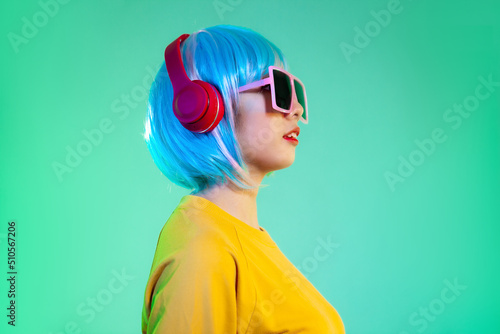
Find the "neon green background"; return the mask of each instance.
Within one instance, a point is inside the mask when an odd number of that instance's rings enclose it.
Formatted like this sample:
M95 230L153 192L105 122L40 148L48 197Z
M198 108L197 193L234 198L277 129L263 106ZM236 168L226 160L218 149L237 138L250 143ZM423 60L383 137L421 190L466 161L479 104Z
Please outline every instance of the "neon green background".
M500 82L500 5L494 0L446 2L402 0L384 28L371 13L390 7L392 1L279 1L219 0L228 7L218 11L213 1L71 1L62 5L43 22L43 3L34 0L1 4L1 107L0 240L2 333L78 333L70 328L73 321L81 333L139 333L143 296L159 232L182 196L190 192L174 185L157 170L141 136L146 108L145 92L162 61L164 48L179 35L218 24L234 24L252 28L276 44L286 54L292 72L304 82L308 92L310 124L302 126L294 165L264 180L269 185L258 196L259 220L290 259L341 314L347 333L500 333L499 253L499 124L500 86L478 88L480 94L489 94L457 128L443 117L454 104L473 103L480 76ZM17 223L17 327L7 326L7 221ZM108 131L75 168L58 179L52 163L65 163L67 152L87 140L83 132L98 128L104 121ZM398 173L401 157L422 163L391 188L385 173ZM9 32L21 36L26 20L32 23L39 19L38 33L16 48L9 40ZM437 144L430 155L421 154L415 141L427 140L438 127L447 140ZM371 34L369 43L347 57L341 49L342 42L355 46L356 27ZM319 239L329 237L340 246L323 262L314 257ZM112 272L124 272L131 277L120 285ZM457 293L447 290L445 281L463 286ZM89 303L96 298L96 311Z

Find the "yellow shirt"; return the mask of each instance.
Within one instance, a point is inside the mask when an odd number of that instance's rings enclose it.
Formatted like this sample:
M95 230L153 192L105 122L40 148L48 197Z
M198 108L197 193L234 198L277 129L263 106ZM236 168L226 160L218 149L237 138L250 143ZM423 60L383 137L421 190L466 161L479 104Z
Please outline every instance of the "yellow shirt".
M291 333L315 334L332 333L345 333L341 318L334 308L284 255L264 228L256 229L231 215L209 200L193 195L185 195L180 201L160 233L146 289L142 314L142 334L168 334L201 333L226 334Z

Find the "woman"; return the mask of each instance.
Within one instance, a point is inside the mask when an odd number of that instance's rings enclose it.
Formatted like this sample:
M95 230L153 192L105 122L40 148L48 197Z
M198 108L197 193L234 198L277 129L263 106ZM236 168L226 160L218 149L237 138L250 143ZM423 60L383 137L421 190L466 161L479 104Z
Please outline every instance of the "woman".
M344 326L337 312L284 255L265 229L259 226L256 199L264 177L293 163L300 130L298 122L308 123L305 88L298 79L286 71L288 66L282 53L276 46L254 31L236 26L219 25L188 35L182 35L168 46L165 52L166 65L161 67L151 88L144 136L155 163L170 181L194 191L182 198L161 231L145 293L142 321L142 333L212 333L216 334L255 333L344 333ZM299 199L295 195L290 202L291 209L297 208Z

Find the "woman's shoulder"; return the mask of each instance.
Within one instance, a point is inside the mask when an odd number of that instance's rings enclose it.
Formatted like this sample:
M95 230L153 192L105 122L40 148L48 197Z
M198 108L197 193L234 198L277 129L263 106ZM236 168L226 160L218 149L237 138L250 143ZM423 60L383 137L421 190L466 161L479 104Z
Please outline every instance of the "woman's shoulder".
M184 206L178 206L172 213L163 227L160 233L158 240L156 254L162 257L176 253L183 254L190 254L197 253L206 255L207 252L217 253L218 252L224 252L237 253L239 244L235 230L225 228L225 225L217 223L217 218L203 211Z

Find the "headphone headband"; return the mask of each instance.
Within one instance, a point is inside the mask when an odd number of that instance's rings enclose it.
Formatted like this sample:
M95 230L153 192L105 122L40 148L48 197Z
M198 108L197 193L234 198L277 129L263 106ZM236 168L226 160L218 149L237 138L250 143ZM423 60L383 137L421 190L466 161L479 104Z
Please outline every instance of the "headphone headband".
M166 47L164 55L165 61L167 65L167 69L171 82L177 84L173 86L175 95L181 87L188 85L191 81L188 77L184 69L180 49L181 42L188 38L190 34L183 34Z

